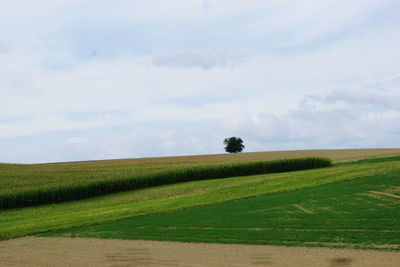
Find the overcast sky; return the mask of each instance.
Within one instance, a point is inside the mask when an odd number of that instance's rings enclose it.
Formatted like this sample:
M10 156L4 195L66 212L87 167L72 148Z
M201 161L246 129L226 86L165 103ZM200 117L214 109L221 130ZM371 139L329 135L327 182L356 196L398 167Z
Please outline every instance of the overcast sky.
M118 158L224 153L223 138L239 135L244 141L246 152L259 151L308 149L400 147L400 2L396 0L306 0L302 1L272 0L258 1L228 0L40 0L0 0L0 162L28 163Z

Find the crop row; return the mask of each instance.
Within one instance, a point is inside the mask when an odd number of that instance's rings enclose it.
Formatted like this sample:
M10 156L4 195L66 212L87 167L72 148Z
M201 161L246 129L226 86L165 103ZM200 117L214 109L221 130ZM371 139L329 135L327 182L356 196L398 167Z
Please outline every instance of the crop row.
M284 160L265 161L238 163L215 165L167 170L161 172L144 175L129 177L122 179L110 179L106 180L81 183L77 183L72 185L30 190L25 191L11 192L0 195L0 209L7 209L21 207L55 203L82 199L102 195L155 186L190 181L220 178L272 173L292 171L332 166L331 159L311 157L313 158L284 159Z

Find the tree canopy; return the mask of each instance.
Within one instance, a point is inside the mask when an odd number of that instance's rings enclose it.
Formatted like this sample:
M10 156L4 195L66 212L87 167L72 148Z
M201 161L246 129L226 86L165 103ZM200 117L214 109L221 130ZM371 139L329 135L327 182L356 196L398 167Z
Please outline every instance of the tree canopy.
M225 138L223 143L225 144L225 151L231 153L237 153L242 152L242 151L245 147L243 144L243 140L239 137L240 138L235 137L231 137L229 138Z

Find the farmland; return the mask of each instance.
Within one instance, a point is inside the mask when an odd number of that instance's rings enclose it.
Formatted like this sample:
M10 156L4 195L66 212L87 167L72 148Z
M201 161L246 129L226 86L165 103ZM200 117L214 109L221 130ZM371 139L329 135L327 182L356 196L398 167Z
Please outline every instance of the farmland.
M194 156L155 158L129 159L95 161L40 164L0 164L0 193L10 192L16 190L26 190L30 189L34 186L42 187L44 186L48 187L57 186L61 183L66 185L74 183L76 181L89 181L133 176L180 168L200 166L207 166L211 164L273 160L289 158L310 157L326 157L331 159L334 163L357 160L372 157L384 157L400 155L400 149L354 149L352 150L323 150L289 151L263 152L232 154L225 154Z
M11 265L37 264L48 265L117 264L134 263L140 265L179 264L202 263L206 265L215 264L215 255L224 255L224 263L248 265L264 263L273 263L291 265L303 262L305 266L316 262L334 265L351 263L355 266L373 266L377 264L391 266L400 259L398 252L386 252L399 250L400 231L399 227L400 149L360 150L347 150L288 151L181 157L23 165L9 164L0 164L1 192L18 191L22 192L28 188L63 185L70 182L120 178L122 176L223 165L249 163L260 161L304 157L330 157L335 164L331 167L296 171L194 181L156 186L55 204L0 210L0 262ZM316 248L305 250L304 246L374 249L361 253L355 250L340 250ZM216 242L221 244L191 243L173 243L164 241ZM163 242L131 241L120 239L163 240ZM65 238L65 236L106 238L114 239L99 239ZM264 246L265 245L303 246L299 248ZM264 244L248 246L242 244ZM273 253L274 257L264 256ZM32 237L40 235L49 237Z
M353 149L351 150L323 150L289 151L263 152L232 154L225 154L194 156L155 158L129 159L95 161L40 164L0 164L0 194L9 192L29 190L36 187L38 188L59 186L60 184L67 185L73 184L77 181L83 183L87 181L96 181L100 180L135 176L180 168L187 168L201 166L208 166L214 164L273 160L289 158L310 157L326 157L332 159L333 163L352 161L372 157L384 157L400 155L400 149Z
M245 162L307 156L332 156L336 165L327 168L196 181L158 186L62 203L4 210L0 211L0 251L0 263L7 265L55 265L66 266L134 264L155 266L162 265L190 265L195 263L201 266L255 266L271 264L278 266L308 265L333 266L394 266L400 261L399 246L399 203L400 150L352 150L275 152L275 158L268 153L150 159L29 165L1 166L7 168L17 168L20 176L29 180L29 168L50 174L47 179L72 173L71 166L96 174L97 168L122 169L142 164L143 168L164 170L181 164L210 166L210 163ZM144 241L143 239L219 243L179 243L167 241ZM78 172L74 175L84 177L84 172ZM67 236L98 238L66 238ZM26 168L26 173L20 172L20 167ZM59 167L66 172L57 172ZM33 178L28 184L35 182Z
M400 171L400 161L393 158L388 161L370 160L366 162L337 164L333 167L284 173L267 174L220 179L197 181L160 186L114 194L78 201L8 210L3 210L0 214L0 239L7 239L22 236L54 231L112 221L139 216L176 211L185 208L207 205L268 194L310 187L364 177L391 173ZM395 155L391 149L388 154Z
M211 155L156 158L132 159L113 160L78 162L56 163L48 164L0 164L0 200L3 196L12 195L26 195L34 193L38 191L56 191L54 190L82 186L110 181L123 180L152 175L159 173L177 170L196 168L213 165L246 163L260 161L275 160L288 158L311 157L326 157L331 159L334 163L358 160L359 159L375 157L383 157L400 155L400 149L354 149L352 150L318 150L262 152L234 154L223 154Z
M22 186L8 186L14 189L0 193L0 208L6 209L55 203L82 199L101 195L138 189L161 185L198 180L202 180L272 173L285 172L318 168L332 166L331 159L312 157L308 158L285 159L269 161L240 162L234 163L215 164L206 166L196 166L192 167L168 169L156 172L141 173L133 175L119 173L117 177L111 176L106 176L101 179L73 179L66 182L62 182L57 186L47 186L38 176L34 185ZM15 180L17 182L24 179L20 177L2 179L7 182ZM90 177L90 173L85 175Z
M311 246L349 247L383 249L400 249L400 172L390 174L373 176L292 191L266 195L201 207L188 209L169 213L146 216L62 231L49 235L62 236L126 239L166 240L171 241L226 243Z

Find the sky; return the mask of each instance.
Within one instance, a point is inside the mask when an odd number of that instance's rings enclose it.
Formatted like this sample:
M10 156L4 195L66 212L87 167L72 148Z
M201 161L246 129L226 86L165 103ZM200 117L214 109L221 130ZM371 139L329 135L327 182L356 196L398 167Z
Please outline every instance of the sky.
M228 0L36 0L0 1L0 163L34 163L224 153L223 138L234 136L243 138L246 152L309 149L376 148L400 148L400 2L396 0L310 0L298 1L280 0L250 1Z

